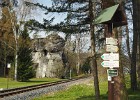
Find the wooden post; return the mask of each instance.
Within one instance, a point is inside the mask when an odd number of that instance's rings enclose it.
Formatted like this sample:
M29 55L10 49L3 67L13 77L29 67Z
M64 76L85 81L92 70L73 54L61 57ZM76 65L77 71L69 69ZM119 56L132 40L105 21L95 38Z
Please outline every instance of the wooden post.
M109 76L107 76L112 78L109 80L108 81L108 100L114 100L114 81L113 77ZM109 37L107 38L112 37L112 33L113 25L112 27L113 23L109 23L111 24L108 24L108 34L107 32L106 37Z

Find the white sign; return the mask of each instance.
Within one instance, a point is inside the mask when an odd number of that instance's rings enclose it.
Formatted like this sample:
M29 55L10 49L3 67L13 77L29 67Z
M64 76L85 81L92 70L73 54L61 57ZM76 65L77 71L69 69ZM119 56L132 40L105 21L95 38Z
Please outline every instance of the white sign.
M106 44L115 45L119 44L118 43L118 40L114 38L110 37L112 38L106 38Z
M105 53L100 57L104 60L119 60L119 53Z
M117 46L111 45L106 45L106 51L109 52L118 52L119 48Z
M108 81L112 81L112 77L110 76L108 76Z
M117 67L118 69L119 65L119 61L104 61L100 64L104 67L108 67L112 68Z
M11 68L11 63L8 63L7 66L7 68Z
M107 72L108 76L114 77L112 76L118 76L118 70L116 69L108 69Z

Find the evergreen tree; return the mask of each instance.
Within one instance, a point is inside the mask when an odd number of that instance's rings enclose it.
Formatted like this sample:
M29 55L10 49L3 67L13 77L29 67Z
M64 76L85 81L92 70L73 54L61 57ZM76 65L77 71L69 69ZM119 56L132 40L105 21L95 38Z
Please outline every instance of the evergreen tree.
M18 61L17 76L17 80L20 81L28 81L29 79L34 77L35 73L35 72L32 66L33 62L32 64L32 56L31 54L32 50L30 48L31 44L30 46L31 41L28 34L27 29L26 27L22 33L21 31L21 34L19 38L19 44L20 44L18 52Z
M34 77L34 71L32 65L32 60L31 62L32 59L31 54L31 50L27 47L20 47L19 50L20 55L18 56L18 60L19 64L17 70L17 80L20 81L28 81L29 79Z

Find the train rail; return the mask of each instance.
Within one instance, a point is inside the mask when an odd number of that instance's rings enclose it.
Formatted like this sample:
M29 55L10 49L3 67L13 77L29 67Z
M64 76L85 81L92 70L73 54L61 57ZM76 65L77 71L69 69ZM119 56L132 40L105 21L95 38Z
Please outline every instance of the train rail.
M64 83L66 83L74 81L81 79L83 79L88 77L90 76L85 76L87 77L81 77L67 80L63 80L55 82L47 83L36 85L29 86L17 88L9 89L4 90L0 91L0 98L4 98L4 97L18 94L23 93L28 91L37 90L38 89L47 87L56 85Z

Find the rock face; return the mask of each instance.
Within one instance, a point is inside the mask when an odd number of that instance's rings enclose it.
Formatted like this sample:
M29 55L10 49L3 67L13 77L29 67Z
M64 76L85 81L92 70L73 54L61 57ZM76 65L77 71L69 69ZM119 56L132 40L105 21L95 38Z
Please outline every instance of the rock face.
M33 56L33 61L36 67L36 76L37 78L48 77L62 77L64 73L64 66L62 58L63 56L62 57L63 53L63 50L65 43L64 39L62 38L57 34L53 34L49 35L44 39L45 38L41 39L37 39L33 40L33 50L34 50L32 54Z
M46 40L45 49L49 52L57 52L62 51L65 44L65 42L59 35L55 34L52 34L48 36L47 35Z

